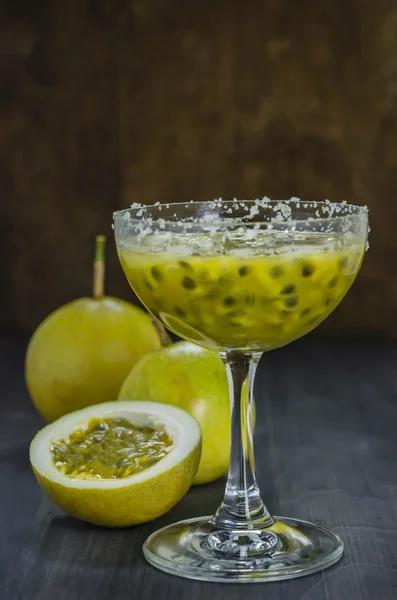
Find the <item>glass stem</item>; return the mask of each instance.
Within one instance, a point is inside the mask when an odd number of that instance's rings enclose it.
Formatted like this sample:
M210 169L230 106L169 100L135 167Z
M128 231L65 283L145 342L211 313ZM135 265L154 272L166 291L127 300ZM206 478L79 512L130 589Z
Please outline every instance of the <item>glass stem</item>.
M224 363L227 375L229 387L231 411L231 447L230 464L224 498L212 521L215 526L224 529L263 529L273 524L274 520L268 511L261 498L255 475L255 465L253 439L253 392L255 373L262 353L221 353L221 357Z

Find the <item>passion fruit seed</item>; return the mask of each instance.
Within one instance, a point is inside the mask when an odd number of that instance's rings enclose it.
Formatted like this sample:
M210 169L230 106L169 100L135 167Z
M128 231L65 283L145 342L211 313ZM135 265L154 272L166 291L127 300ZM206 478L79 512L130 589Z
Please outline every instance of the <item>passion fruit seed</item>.
M282 289L281 294L284 295L289 295L294 293L296 289L296 288L294 284L288 284Z
M223 302L224 306L230 307L236 304L236 298L232 296L229 296L225 298Z
M241 266L238 271L240 277L244 277L248 275L251 269L247 266Z
M182 286L189 290L192 290L196 288L197 287L197 283L196 282L193 278L186 276L182 279Z
M173 310L176 315L182 318L186 316L186 314L184 310L180 307L179 306L175 306Z
M153 266L151 270L152 277L159 283L163 281L163 275L158 267L154 266Z
M306 307L308 308L303 309L300 314L301 317L304 317L308 315L309 313L310 315L311 309L312 311L311 307Z
M278 265L276 266L274 266L270 271L270 277L274 279L280 278L283 275L284 271L282 267L283 266Z
M317 316L313 318L309 321L309 325L311 326L315 326L316 325L320 322L322 316L318 315Z
M339 277L335 276L329 281L328 286L330 288L335 288L338 282L338 278Z
M253 294L246 295L244 299L245 304L249 306L253 306L255 302L255 294L251 293Z
M301 271L302 277L310 277L314 272L314 266L310 264L304 264Z
M191 265L186 261L182 260L181 260L179 261L178 262L179 266L180 266L185 269L192 269Z
M90 419L86 429L78 429L69 436L68 440L62 439L53 444L51 448L52 457L55 465L60 472L72 477L87 479L93 478L102 479L114 479L123 478L140 472L155 464L165 456L172 445L172 441L164 429L155 429L135 426L125 419L119 418L110 419Z
M345 256L340 260L339 265L340 269L343 270L348 266L348 257Z
M285 300L285 306L289 308L292 308L298 305L298 298L296 297L290 297Z

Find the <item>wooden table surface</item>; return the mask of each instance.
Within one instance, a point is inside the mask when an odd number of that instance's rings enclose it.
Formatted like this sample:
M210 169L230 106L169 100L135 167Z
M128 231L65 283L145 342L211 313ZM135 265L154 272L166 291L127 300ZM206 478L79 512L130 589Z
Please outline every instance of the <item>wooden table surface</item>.
M397 600L397 345L389 343L329 342L308 339L267 355L262 360L257 379L256 397L258 413L256 443L258 476L263 495L270 509L278 514L326 523L343 538L346 547L343 559L333 567L321 573L288 582L246 585L200 583L167 575L146 564L140 549L146 536L159 527L183 518L212 513L221 499L224 481L193 489L170 513L152 523L126 530L106 530L79 522L67 516L43 496L30 469L28 458L29 442L43 423L30 404L23 380L24 341L0 340L0 600L122 600L126 599L197 600L208 596L213 600L244 598L250 600Z

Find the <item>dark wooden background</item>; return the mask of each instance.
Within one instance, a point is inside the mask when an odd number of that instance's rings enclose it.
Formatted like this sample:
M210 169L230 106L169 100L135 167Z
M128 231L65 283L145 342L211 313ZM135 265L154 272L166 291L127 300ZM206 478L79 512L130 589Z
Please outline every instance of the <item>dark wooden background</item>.
M371 207L372 247L358 282L341 307L324 326L323 331L380 335L397 335L397 8L394 0L215 0L42 0L0 0L0 269L2 280L0 329L29 333L49 312L68 300L89 293L93 238L96 233L110 234L111 211L134 202L177 201L218 197L297 196L309 198L353 201ZM108 290L115 295L131 297L111 243L109 248Z

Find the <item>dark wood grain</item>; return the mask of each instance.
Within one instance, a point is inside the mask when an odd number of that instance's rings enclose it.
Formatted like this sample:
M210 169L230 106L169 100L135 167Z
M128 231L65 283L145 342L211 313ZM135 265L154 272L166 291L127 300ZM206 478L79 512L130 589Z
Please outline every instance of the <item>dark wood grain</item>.
M199 0L39 0L0 0L0 271L4 278L0 330L31 331L57 306L91 291L92 241L96 233L110 234L111 212L132 202L181 201L219 197L302 197L369 204L372 222L371 248L359 279L339 311L321 327L331 332L363 332L397 337L397 274L395 264L397 241L397 15L396 0L308 0L299 3L292 0ZM113 294L133 299L112 246L108 253L108 290Z
M145 599L170 600L200 600L208 595L214 600L228 599L271 600L396 600L397 593L397 345L342 342L325 343L309 339L265 356L259 370L256 393L258 413L257 442L257 467L263 494L271 510L282 514L326 523L342 536L346 544L345 554L341 562L325 572L289 582L246 585L199 583L168 576L145 564L141 550L143 540L156 528L179 519L213 511L222 496L223 481L193 489L171 512L155 522L127 530L105 530L79 522L65 515L43 496L30 470L28 458L29 442L42 423L30 404L23 383L24 342L0 342L0 595L2 600L105 600Z

